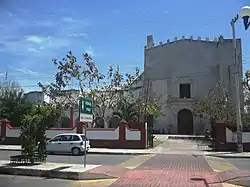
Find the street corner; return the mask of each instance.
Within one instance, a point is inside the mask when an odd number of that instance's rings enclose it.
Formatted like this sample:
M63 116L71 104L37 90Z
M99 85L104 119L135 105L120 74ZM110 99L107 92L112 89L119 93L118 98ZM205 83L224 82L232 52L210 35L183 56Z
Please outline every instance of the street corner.
M139 155L132 158L116 166L128 169L134 169L150 159L156 155L157 154L147 154L143 155Z
M219 172L217 174L218 177L222 183L226 183L229 187L231 185L238 186L250 186L250 173L249 171L239 170L234 169L236 170L231 170Z
M111 183L112 181L114 182L119 178L125 175L127 172L136 168L151 158L155 156L155 154L144 154L146 155L141 155L135 156L132 158L126 161L116 165L103 165L89 170L86 172L90 175L98 175L103 176L102 180L100 176L100 180L93 180L78 182L80 183L76 185L82 185L86 184L96 186L106 183L105 184Z
M222 186L225 187L245 187L247 186L238 185L227 183L222 183Z
M127 168L116 165L104 165L91 169L85 172L91 175L98 175L103 176L103 179L109 179L118 178L122 176L128 171L130 170Z
M226 159L222 158L206 156L206 160L210 166L217 174L217 176L223 185L223 186L227 187L231 187L233 186L237 187L244 186L250 186L250 172L248 171L239 169L235 166L227 161Z
M209 165L212 169L213 171L218 172L222 172L232 170L237 170L238 168L224 159L225 158L221 158L209 156L204 156L204 157Z
M113 184L113 183L117 181L117 179L115 178L111 178L113 179L101 179L91 180L87 180L75 181L71 187L108 187Z

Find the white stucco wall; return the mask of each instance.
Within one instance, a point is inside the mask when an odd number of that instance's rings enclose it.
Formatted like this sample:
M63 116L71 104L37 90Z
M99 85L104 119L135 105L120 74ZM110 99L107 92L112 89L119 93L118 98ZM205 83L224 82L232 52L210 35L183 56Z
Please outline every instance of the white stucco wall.
M132 130L132 131L126 127L126 140L141 140L141 132L138 130Z
M232 132L230 129L226 128L226 141L232 143L230 142L237 143L237 134L236 132ZM250 132L243 132L242 135L242 142L245 143L249 143L250 141Z
M72 129L61 129L59 130L55 129L47 130L46 133L47 138L51 138L59 134L68 133L76 133L76 128ZM10 128L12 129L6 128L6 137L19 137L20 135L20 128Z
M87 131L87 136L89 139L102 140L118 140L119 138L119 127L114 130L110 129L112 130L91 130Z
M6 137L19 137L20 135L20 131L21 133L20 128L17 128L9 129L7 126L6 131Z
M113 129L107 130L96 130L98 129L92 130L87 130L87 136L89 139L104 140L115 140L119 139L119 127L114 130ZM47 138L51 138L59 134L68 133L76 133L76 128L72 129L50 129L46 131L46 134ZM10 128L12 129L6 128L6 137L19 137L20 135L20 128ZM129 133L129 137L130 137L134 138L135 136L132 132L132 136L130 132ZM84 131L83 132L84 134Z

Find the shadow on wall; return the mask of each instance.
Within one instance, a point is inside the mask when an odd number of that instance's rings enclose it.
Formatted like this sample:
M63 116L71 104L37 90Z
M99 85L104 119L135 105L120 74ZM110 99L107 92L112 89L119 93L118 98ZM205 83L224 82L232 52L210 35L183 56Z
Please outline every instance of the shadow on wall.
M114 114L111 118L109 123L109 127L112 128L117 128L118 127L121 120L121 117L118 115Z
M69 118L65 116L61 118L60 123L60 127L63 128L69 128L70 126L70 118Z

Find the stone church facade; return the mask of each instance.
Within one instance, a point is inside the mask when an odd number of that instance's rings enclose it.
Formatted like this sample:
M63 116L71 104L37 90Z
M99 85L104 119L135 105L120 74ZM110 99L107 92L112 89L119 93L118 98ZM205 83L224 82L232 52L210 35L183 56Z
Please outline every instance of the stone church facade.
M216 85L218 81L222 81L227 88L230 96L234 99L234 77L236 69L233 53L233 46L232 39L226 39L221 36L212 40L212 41L207 38L203 41L199 36L196 40L192 37L188 38L183 37L180 39L175 38L175 41L160 42L156 45L154 42L152 34L147 37L147 44L144 50L144 67L143 80L144 94L147 87L147 95L158 100L163 106L168 98L171 98L171 106L164 109L164 115L155 120L154 129L164 129L165 132L175 134L203 134L205 130L210 128L209 121L193 115L193 98L205 98ZM241 71L242 69L241 40L237 38L237 58L239 61Z

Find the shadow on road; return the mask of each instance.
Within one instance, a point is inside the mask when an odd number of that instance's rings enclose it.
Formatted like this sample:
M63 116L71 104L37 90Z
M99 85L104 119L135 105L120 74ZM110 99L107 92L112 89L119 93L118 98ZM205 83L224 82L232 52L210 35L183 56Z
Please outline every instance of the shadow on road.
M192 181L203 181L206 187L209 187L209 184L206 179L202 178L191 178Z

